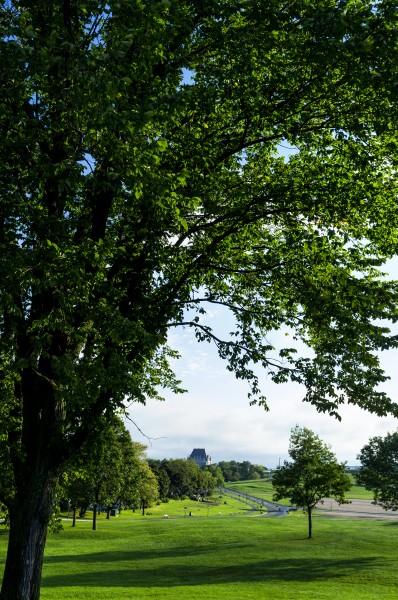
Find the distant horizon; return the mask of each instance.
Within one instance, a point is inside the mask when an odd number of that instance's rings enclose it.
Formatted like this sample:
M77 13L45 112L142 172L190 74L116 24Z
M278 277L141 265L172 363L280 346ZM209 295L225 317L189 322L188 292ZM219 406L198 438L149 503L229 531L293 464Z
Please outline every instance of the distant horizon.
M216 461L214 460L211 461L211 465L216 465L221 462L229 462L234 461L240 463L247 461L251 464L255 465L259 465L271 470L275 469L277 467L270 467L270 466L260 462L255 462L246 458L240 459L232 458L228 459L222 458ZM179 456L159 457L149 456L148 451L146 453L147 459L152 460L173 460L188 459L190 458L189 453L185 456ZM348 464L347 461L343 461L339 460L341 462L347 463L346 466L347 469L360 467L361 463L359 461L355 464ZM210 454L205 447L196 446L192 449L204 449L206 452L206 454ZM289 456L285 459L281 460L281 465L283 462L283 460L291 460ZM279 458L278 461L279 464Z

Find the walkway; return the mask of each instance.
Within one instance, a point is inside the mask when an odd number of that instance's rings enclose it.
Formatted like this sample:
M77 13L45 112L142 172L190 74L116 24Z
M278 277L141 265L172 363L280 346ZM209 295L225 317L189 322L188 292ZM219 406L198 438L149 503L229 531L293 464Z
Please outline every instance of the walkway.
M269 501L244 493L242 493L232 489L224 487L220 489L223 494L229 495L234 497L238 497L241 501L246 503L251 506L252 510L257 510L259 506L267 509L267 511L263 516L275 517L286 516L289 511L289 507Z

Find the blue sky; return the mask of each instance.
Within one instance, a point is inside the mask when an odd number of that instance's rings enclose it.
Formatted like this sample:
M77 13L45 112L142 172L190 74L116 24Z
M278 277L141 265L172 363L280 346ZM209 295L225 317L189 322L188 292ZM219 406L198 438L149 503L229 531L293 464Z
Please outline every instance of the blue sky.
M296 424L310 428L332 447L339 460L346 461L350 465L357 464L357 454L370 437L397 430L398 421L390 417L381 418L349 405L341 409L342 422L326 415L317 413L314 407L301 401L305 392L302 386L293 383L277 385L268 380L264 372L258 370L263 391L268 398L270 411L266 412L262 407L250 406L247 396L249 386L243 381L236 380L234 375L226 370L225 364L218 356L215 349L207 343L197 343L191 329L180 330L173 332L170 342L183 356L175 364L175 371L189 392L178 397L166 392L166 402L148 401L147 406L131 405L130 416L142 431L151 439L150 444L130 422L126 422L135 440L148 444L147 455L152 458L186 458L194 447L204 447L212 457L213 462L224 460L246 460L273 468L280 460L287 459L290 431ZM398 349L381 353L382 366L392 379L384 384L383 389L398 402L397 382L398 378ZM212 319L222 326L225 318L221 311L213 311ZM398 268L396 263L391 263L389 270L391 276L398 278ZM285 336L283 329L278 335Z

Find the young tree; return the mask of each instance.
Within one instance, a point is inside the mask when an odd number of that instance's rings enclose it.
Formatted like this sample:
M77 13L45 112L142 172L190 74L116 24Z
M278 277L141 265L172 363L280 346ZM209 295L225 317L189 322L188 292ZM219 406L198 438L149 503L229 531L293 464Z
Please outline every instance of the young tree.
M384 437L375 437L370 439L368 443L361 450L358 458L361 462L361 466L356 476L358 484L363 485L374 493L374 502L381 505L385 510L398 510L398 431L393 433L389 433Z
M2 500L9 508L11 525L1 600L37 600L47 528L59 473L100 421L125 405L126 399L143 402L164 386L180 390L167 359L177 355L166 345L170 328L188 326L199 340L213 341L232 372L249 382L252 401L262 400L252 365L260 363L276 383L291 379L307 386L306 400L334 415L346 399L378 414L398 413L396 405L376 388L384 378L374 351L396 343L376 321L396 318L397 292L395 284L378 279L384 255L395 252L397 144L394 135L397 118L397 5L389 0L353 2L330 0L297 2L244 0L107 0L4 0L0 6L1 93L0 98L0 344ZM275 349L267 341L267 332L286 326L313 348L312 358L297 356L293 347ZM230 310L235 320L233 335L222 338L206 321L205 308L217 304ZM280 156L281 144L295 149L289 159Z
M138 499L142 511L142 515L145 515L145 509L151 507L154 502L159 498L159 488L156 476L151 469L146 461L141 461L136 475L136 481L134 487L135 493Z
M334 497L340 504L345 502L344 496L351 486L351 480L345 472L345 464L339 464L334 454L323 441L309 429L296 426L291 433L289 452L292 462L284 461L283 466L277 468L273 473L272 484L276 491L273 497L274 501L289 497L293 503L304 508L308 515L308 537L312 539L312 511L316 504L326 497Z

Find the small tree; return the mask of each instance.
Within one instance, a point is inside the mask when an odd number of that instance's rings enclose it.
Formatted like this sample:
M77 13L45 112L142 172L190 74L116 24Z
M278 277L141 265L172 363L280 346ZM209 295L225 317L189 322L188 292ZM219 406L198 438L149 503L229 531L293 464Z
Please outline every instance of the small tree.
M361 462L361 467L356 477L358 484L363 485L368 489L373 491L375 503L380 505L386 510L398 510L398 431L393 433L389 433L384 437L375 437L370 439L368 443L361 450L358 458Z
M275 471L272 482L276 492L272 498L276 501L286 497L291 498L291 502L304 508L308 515L308 538L312 538L312 511L316 504L326 497L332 497L339 503L346 503L344 495L351 487L350 477L345 473L345 465L338 462L334 454L322 440L309 429L297 426L292 429L289 450L289 454L293 462L284 461L284 464Z
M145 513L146 508L150 508L154 502L159 498L159 488L156 476L151 469L146 461L140 461L139 467L137 473L136 490L143 517Z

